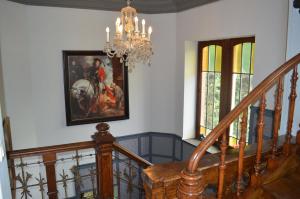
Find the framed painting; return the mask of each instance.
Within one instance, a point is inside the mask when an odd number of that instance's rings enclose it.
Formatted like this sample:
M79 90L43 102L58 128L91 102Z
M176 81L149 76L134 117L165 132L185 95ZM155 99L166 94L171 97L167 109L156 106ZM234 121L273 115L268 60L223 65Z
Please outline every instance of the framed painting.
M64 79L65 96L66 120L68 126L92 123L129 119L128 81L128 73L127 68L124 63L120 63L120 59L116 57L110 58L102 51L63 51Z

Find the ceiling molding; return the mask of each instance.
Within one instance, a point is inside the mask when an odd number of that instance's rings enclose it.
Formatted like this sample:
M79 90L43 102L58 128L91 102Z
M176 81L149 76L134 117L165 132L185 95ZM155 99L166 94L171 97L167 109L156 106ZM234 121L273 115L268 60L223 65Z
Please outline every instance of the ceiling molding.
M126 0L8 0L10 1L27 5L29 5L55 7L75 8L86 9L103 10L110 11L119 11L122 7L126 6ZM167 13L173 13L182 11L196 7L206 4L214 2L219 0L134 0L132 4L137 10L140 13L150 14Z
M300 12L300 0L294 0L294 3L293 4L294 8L299 9L299 14Z

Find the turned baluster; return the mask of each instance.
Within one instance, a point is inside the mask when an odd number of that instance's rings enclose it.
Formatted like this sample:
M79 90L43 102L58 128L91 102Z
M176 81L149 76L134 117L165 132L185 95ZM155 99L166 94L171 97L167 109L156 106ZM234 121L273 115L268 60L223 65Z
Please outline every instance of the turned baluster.
M221 151L220 162L219 169L219 173L218 190L218 195L217 193L218 199L221 199L223 195L224 179L225 172L226 166L225 160L227 145L227 139L226 132L224 132L222 136L221 147L220 145Z
M277 156L278 138L280 126L282 109L282 105L283 87L283 78L280 78L278 82L276 95L275 106L275 110L273 126L273 135L272 152L272 156L268 160L267 168L272 171L278 167L278 162L276 158Z
M291 136L292 130L294 116L295 102L295 100L297 96L296 89L298 77L297 66L296 66L293 71L291 82L291 92L289 98L289 104L288 115L287 128L286 139L284 145L284 153L287 157L290 153L290 146L292 135Z
M243 113L241 123L241 134L239 142L239 151L238 168L238 172L237 189L237 196L239 197L241 196L242 188L243 169L243 165L244 151L246 143L247 125L248 114L248 110L246 108Z
M273 128L273 137L272 154L272 159L275 159L277 151L278 137L280 125L281 118L282 104L283 86L283 80L281 77L278 82L277 93L275 105L275 110Z
M264 116L266 105L266 98L264 93L261 99L259 110L257 126L257 137L258 135L257 142L257 149L256 156L255 167L254 165L255 172L251 177L251 185L256 187L260 185L260 180L261 166L262 150L263 142L264 124Z

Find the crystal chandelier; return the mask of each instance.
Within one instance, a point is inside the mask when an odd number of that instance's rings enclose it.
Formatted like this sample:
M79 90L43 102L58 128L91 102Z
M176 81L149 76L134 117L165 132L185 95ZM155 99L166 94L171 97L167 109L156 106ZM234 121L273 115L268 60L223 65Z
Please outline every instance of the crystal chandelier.
M139 26L139 18L138 20L136 9L130 6L132 0L127 0L127 7L122 8L121 13L121 17L116 19L116 31L114 35L112 43L110 41L110 29L108 26L106 29L106 33L107 37L106 40L106 44L104 50L110 58L116 56L120 58L121 62L125 62L128 68L130 72L135 67L135 63L151 64L151 56L153 55L151 39L152 29L151 25L148 28L148 33L146 33L145 26L145 19L142 20L142 30L140 33Z

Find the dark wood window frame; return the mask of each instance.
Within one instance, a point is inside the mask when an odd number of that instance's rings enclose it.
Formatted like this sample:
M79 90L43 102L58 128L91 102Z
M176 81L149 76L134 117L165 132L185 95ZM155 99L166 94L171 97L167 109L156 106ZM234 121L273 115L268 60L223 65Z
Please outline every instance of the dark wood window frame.
M219 120L223 119L231 110L232 85L233 63L233 50L234 46L241 43L250 42L255 43L255 36L250 37L236 38L230 39L218 40L202 41L198 42L198 59L197 82L196 105L196 121L195 138L198 138L201 126L200 124L201 118L201 93L202 83L201 85L202 79L202 49L207 46L212 45L217 45L222 47L222 56L221 79L221 86L220 105ZM229 129L225 132L227 133L229 139Z

